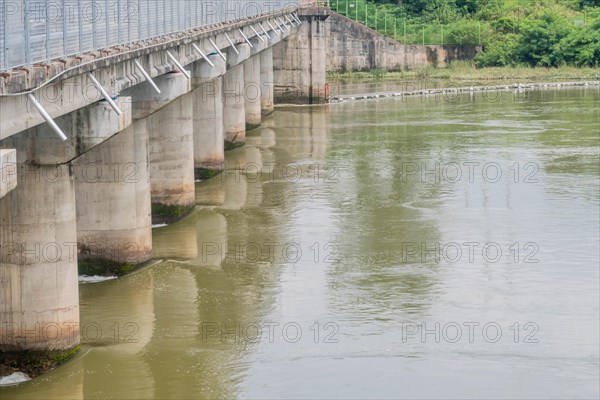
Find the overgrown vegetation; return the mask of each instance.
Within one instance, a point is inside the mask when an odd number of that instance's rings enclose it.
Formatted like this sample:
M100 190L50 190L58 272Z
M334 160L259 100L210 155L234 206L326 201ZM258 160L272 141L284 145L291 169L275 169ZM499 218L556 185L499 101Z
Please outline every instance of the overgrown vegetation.
M566 65L581 67L596 67L600 65L600 0L368 0L331 0L332 7L340 12L398 40L411 43L450 44L482 44L485 50L475 60L477 67L511 66L556 67Z

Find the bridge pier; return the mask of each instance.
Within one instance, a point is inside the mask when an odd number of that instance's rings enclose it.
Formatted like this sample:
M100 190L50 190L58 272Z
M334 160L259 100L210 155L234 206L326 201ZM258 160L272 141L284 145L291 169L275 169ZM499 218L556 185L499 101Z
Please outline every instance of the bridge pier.
M0 144L16 149L17 186L0 201L0 362L6 361L6 357L18 357L20 352L35 352L29 360L46 361L72 353L79 343L78 248L74 159L100 144L131 123L131 115L121 102L124 114L117 116L106 102L98 102L56 119L56 123L62 130L70 135L64 143L60 141L48 124L42 124L5 139Z
M245 103L245 111L246 129L249 130L254 129L261 125L262 121L261 104L261 58L258 54L253 56L244 62L244 87L243 92Z
M205 62L196 62L193 66L193 84L195 88L193 92L193 104L194 110L193 114L194 146L194 166L196 170L208 170L219 171L224 168L224 153L223 98L223 76L226 70L226 64L219 55L208 56L214 67Z
M147 82L132 90L133 102L133 117L139 121L135 122L136 130L146 130L149 138L149 154L148 158L150 179L150 188L152 208L152 219L154 223L172 222L185 216L195 205L194 148L193 139L193 93L191 93L191 82L181 72L164 74L153 81L162 92L158 94Z
M245 101L243 95L244 69L244 65L238 65L228 70L223 79L224 103L223 117L225 150L229 150L244 144L246 127L245 116Z
M27 162L26 153L19 148L18 161L18 183L15 189L0 200L0 323L0 363L13 352L36 352L35 358L45 359L49 354L68 352L79 345L79 312L75 194L73 169L70 163L51 165L34 165Z
M274 110L273 87L274 83L273 74L273 49L270 47L260 53L260 71L261 93L261 111L263 115L270 115Z
M230 48L227 50L227 71L224 76L223 80L224 102L223 120L224 128L225 150L230 150L245 144L246 126L246 122L245 99L244 94L245 84L244 61L250 57L250 47L247 43L236 44L237 53Z
M94 263L103 260L114 262L137 264L150 259L152 247L152 229L149 174L148 167L148 145L147 134L136 129L131 125L106 141L78 158L74 166L77 209L77 229L80 260L89 260Z

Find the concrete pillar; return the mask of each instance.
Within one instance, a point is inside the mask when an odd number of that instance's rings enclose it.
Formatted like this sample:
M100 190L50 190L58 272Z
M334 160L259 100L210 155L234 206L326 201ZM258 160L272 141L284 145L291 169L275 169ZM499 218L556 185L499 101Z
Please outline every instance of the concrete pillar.
M77 231L80 259L103 260L137 264L150 259L152 246L152 230L149 173L148 168L148 138L145 129L134 132L134 126L130 126L78 158L74 164L77 213Z
M79 342L79 312L77 254L76 205L73 160L131 125L130 98L120 98L116 101L123 112L119 117L105 101L93 104L55 119L56 123L67 135L67 141L61 141L47 124L41 124L2 140L0 146L16 149L17 186L0 200L0 362L9 358L19 363L19 357L25 356L29 363L54 364L57 356L62 360L73 354ZM22 353L26 351L39 351L34 355Z
M255 55L244 62L244 83L243 92L245 103L245 109L246 129L249 130L258 127L262 123L261 104L261 65L260 61L261 57L259 55Z
M224 76L223 81L224 99L223 122L224 126L225 150L229 150L245 143L246 123L245 119L246 115L245 110L244 87L244 65L240 64L230 68Z
M39 351L40 359L47 360L48 351L66 355L79 344L79 312L75 194L73 170L70 164L46 165L32 165L27 163L25 152L18 148L17 163L17 187L0 200L0 361L10 352Z
M309 104L325 102L326 66L326 19L329 15L309 15L302 12L313 12L309 10L300 10L300 16L304 23L286 39L274 47L274 97L276 103L286 103Z
M273 48L269 48L260 53L260 69L261 91L261 111L264 116L270 114L274 111L273 88L274 81L273 72Z
M193 93L186 93L145 119L149 136L149 158L153 222L157 223L174 221L186 215L195 205L194 151L193 138Z
M216 53L208 56L213 66L203 60L192 64L193 105L194 153L194 166L197 171L196 177L203 178L212 175L212 171L221 171L224 167L224 141L223 118L223 77L227 68L226 62Z
M136 137L144 131L148 131L149 149L149 167L153 223L173 222L185 216L194 206L194 183L193 104L191 80L187 79L181 72L164 74L153 79L161 92L157 93L147 81L128 90L132 97L132 116L135 121L134 128Z
M197 169L214 170L222 170L224 167L224 139L223 112L223 90L222 92L223 79L219 77L209 82L200 85L200 87L193 91L193 104L194 110L193 114L194 136L194 167Z

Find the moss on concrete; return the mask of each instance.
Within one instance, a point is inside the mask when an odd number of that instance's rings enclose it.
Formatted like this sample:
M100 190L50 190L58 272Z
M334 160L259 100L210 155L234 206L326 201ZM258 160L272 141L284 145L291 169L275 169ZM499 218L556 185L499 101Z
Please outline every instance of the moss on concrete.
M226 151L230 151L239 147L243 146L246 143L240 142L235 142L225 141L224 144L224 150Z
M247 131L256 129L260 127L262 125L260 124L254 124L246 123L246 129Z
M153 223L161 224L165 223L169 224L177 221L182 219L190 213L194 209L194 205L185 206L175 205L170 205L156 204L152 203L152 219Z
M14 372L22 372L33 378L51 370L69 360L80 351L81 347L79 345L73 348L65 350L31 351L25 351L21 352L17 351L0 352L0 375L8 375Z
M195 170L195 179L198 180L207 180L222 173L224 171L221 169L214 169L198 168L196 169Z
M136 265L131 263L120 263L115 261L99 258L92 258L88 259L78 259L78 271L79 275L96 276L123 276L132 272L136 269Z

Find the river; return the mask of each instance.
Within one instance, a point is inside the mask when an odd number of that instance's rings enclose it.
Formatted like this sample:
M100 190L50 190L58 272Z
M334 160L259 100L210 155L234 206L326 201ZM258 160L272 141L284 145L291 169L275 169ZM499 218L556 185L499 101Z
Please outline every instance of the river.
M2 389L2 399L137 398L563 398L599 398L599 390L600 89L591 87L564 90L402 98L349 102L322 107L279 108L259 129L248 133L247 146L227 153L227 173L197 184L197 208L186 220L154 230L154 264L121 279L80 286L83 351L72 360L38 379Z

